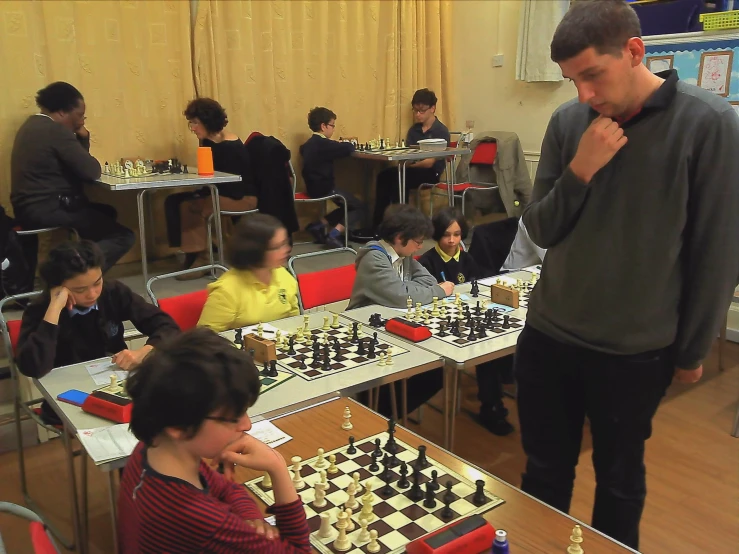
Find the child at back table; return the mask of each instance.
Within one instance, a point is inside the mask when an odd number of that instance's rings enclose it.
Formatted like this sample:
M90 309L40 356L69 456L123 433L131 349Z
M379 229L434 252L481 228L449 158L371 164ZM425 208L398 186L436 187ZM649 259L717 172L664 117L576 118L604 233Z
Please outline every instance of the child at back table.
M429 304L435 297L443 298L453 293L454 284L448 281L439 283L413 256L423 245L424 240L431 235L432 228L429 220L422 212L411 206L402 204L389 207L383 220L378 229L379 241L372 241L358 251L356 262L356 277L349 304L348 309L375 304L395 308L405 308L409 297L414 303ZM410 413L433 397L443 387L443 370L439 368L411 377L408 381L407 409ZM390 396L388 387L383 387L380 394L379 411L388 417L391 413ZM397 395L400 399L401 389L399 383L395 383Z
M470 254L460 247L468 232L468 224L459 211L453 208L445 208L433 217L433 238L437 243L435 247L424 254L419 261L438 281L445 281L448 277L458 283L462 283L486 276L480 274L480 269ZM512 425L506 419L508 412L502 401L502 373L511 367L513 355L503 357L476 366L476 373L478 385L478 397L481 403L479 423L494 434L502 436L510 434L514 430Z
M259 374L250 356L210 330L200 328L186 332L154 352L129 377L125 386L133 402L130 430L140 441L124 468L118 498L118 529L119 549L122 554L176 552L180 554L207 552L234 554L248 552L292 553L310 552L309 531L302 502L297 495L284 459L279 453L246 433L252 426L246 411L257 401L260 385ZM229 480L236 466L267 472L272 479L275 503L268 511L276 516L276 530L266 523L255 501L243 486ZM225 463L225 477L210 468L202 458Z

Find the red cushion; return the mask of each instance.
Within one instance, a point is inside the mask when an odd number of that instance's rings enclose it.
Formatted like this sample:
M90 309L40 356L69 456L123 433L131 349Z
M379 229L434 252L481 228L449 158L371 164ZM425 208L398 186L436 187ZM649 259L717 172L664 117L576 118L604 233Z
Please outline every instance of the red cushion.
M10 338L11 343L11 347L14 353L16 351L20 333L21 325L22 320L11 320L7 322L7 326Z
M302 200L311 199L311 198L307 193L303 192L296 192L295 195L295 200Z
M472 188L490 188L470 183L459 183L453 185L453 192L457 193ZM447 191L448 187L447 183L438 183L435 187Z
M470 160L470 165L493 165L497 154L497 142L484 142L478 144L474 151Z
M34 554L60 554L54 546L49 537L43 524L35 521L29 524L29 528L31 541L34 550Z
M205 303L207 299L207 290L202 290L160 300L159 306L163 311L171 316L182 330L185 331L196 327Z
M297 277L303 308L307 309L350 298L356 275L354 263L341 267L309 273L298 274Z

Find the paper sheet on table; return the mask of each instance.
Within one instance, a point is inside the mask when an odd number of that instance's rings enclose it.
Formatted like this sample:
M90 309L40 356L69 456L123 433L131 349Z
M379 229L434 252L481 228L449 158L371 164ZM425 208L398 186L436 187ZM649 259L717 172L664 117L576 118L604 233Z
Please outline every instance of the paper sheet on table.
M91 363L85 366L91 378L92 378L96 385L101 386L110 385L110 376L114 374L116 375L119 382L124 380L128 377L128 372L121 369L115 364L109 361L103 361L99 362Z
M275 448L292 440L292 437L285 433L268 420L263 420L253 424L251 430L248 431L248 434L269 446Z
M85 450L96 465L109 461L129 456L133 451L138 441L130 431L128 424L118 424L113 426L88 429L83 429L78 431L77 435Z

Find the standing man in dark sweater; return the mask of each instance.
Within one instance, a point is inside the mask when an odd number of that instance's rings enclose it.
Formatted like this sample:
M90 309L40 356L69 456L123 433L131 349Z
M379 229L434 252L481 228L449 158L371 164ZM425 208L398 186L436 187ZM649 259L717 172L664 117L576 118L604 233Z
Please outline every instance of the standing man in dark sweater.
M337 159L350 156L354 150L354 145L349 142L339 142L330 140L334 132L337 114L324 107L316 107L308 113L308 124L313 133L310 139L299 148L303 161L302 173L308 195L315 198L323 197L333 194L341 194L347 204L348 222L344 221L343 207L341 205L321 219L310 224L307 228L318 242L327 244L333 247L341 247L345 244L340 238L343 233L356 227L364 218L366 205L346 189L337 189L335 185L333 162Z
M531 294L526 325L518 341L515 364L522 443L528 458L521 489L563 511L569 511L585 416L590 420L596 487L592 526L637 550L640 520L646 496L644 452L654 414L670 382L695 383L702 377L702 364L725 317L739 271L739 119L724 98L680 81L674 70L653 75L643 63L645 53L638 16L624 1L595 0L574 3L559 25L551 44L551 57L578 89L579 102L569 101L554 112L545 135L532 200L522 216L532 240L546 250L541 279Z
M450 141L450 134L447 128L435 115L437 98L434 92L426 88L416 91L410 101L415 122L409 129L406 138L406 145L411 146L417 145L419 140L434 138ZM375 206L373 218L373 225L376 229L384 218L385 211L390 204L400 202L398 187L398 172L397 167L391 167L380 172L377 177ZM417 189L422 183L436 183L444 169L446 163L444 158L430 158L408 163L406 167L405 180L406 186L404 203L407 199L407 195L410 190Z
M56 81L38 92L35 100L41 112L28 118L16 134L11 156L11 199L16 219L26 229L58 227L74 228L80 237L97 243L105 257L104 272L112 266L134 246L135 233L116 222L116 210L108 205L90 203L83 191L83 183L95 181L102 174L99 162L89 154L90 135L85 126L85 102L80 92L70 84ZM36 250L35 237L24 246Z

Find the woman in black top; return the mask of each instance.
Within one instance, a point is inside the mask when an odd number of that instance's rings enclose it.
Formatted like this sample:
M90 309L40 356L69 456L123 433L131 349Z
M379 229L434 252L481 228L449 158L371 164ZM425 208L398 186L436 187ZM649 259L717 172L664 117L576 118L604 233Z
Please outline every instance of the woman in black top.
M183 113L187 119L190 130L198 139L201 146L210 147L212 151L214 170L239 175L243 178L240 182L217 184L221 209L225 211L245 211L257 208L257 193L254 184L248 151L238 136L225 130L228 120L225 111L217 101L209 98L198 98L190 102ZM165 214L167 221L168 240L171 247L178 247L186 254L184 269L208 264L208 252L206 223L208 218L212 213L212 205L209 188L205 187L195 192L172 193L165 201ZM177 278L181 280L196 279L203 273L195 272Z
M433 238L437 243L435 247L424 254L418 261L440 282L449 281L459 284L483 277L477 264L470 254L462 248L462 241L467 238L468 228L467 223L459 211L453 208L445 208L435 215L432 221L434 229ZM479 422L494 434L503 436L511 433L515 429L506 419L508 412L502 401L502 375L511 372L513 355L477 365L476 370L478 385L478 397L481 403Z

